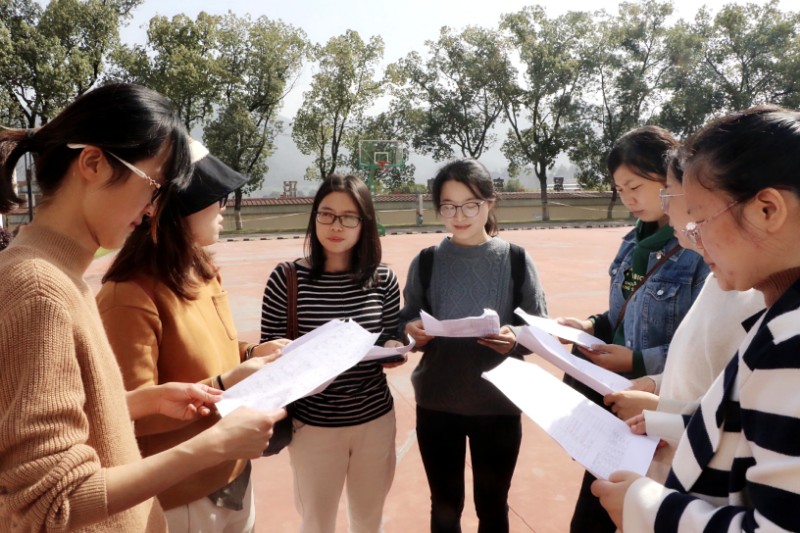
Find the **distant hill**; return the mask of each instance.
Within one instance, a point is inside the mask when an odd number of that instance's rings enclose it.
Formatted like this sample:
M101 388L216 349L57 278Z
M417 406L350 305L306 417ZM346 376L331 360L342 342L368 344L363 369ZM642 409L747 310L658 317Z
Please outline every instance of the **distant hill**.
M304 180L305 169L313 164L313 158L302 154L297 148L291 136L291 118L280 117L284 124L284 131L276 137L276 150L267 162L269 169L262 188L249 196L254 197L267 197L279 195L283 189L283 181L294 180L298 182L298 195L312 195L317 188L317 183ZM416 166L415 182L423 184L430 178L434 177L437 170L442 164L429 157L412 154L409 162ZM507 161L500 151L498 146L485 153L481 158L481 162L485 164L495 178L508 178ZM552 177L565 176L565 184L574 183L575 167L564 157L548 175ZM531 173L518 176L523 186L529 191L539 191L538 179Z

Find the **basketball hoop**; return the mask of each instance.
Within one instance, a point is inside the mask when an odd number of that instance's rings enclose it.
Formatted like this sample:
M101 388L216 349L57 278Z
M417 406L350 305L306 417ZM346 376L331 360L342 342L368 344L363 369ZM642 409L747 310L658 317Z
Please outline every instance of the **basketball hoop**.
M387 174L389 172L390 168L388 165L389 162L385 160L380 160L376 162L378 166L378 174L379 176L383 176Z

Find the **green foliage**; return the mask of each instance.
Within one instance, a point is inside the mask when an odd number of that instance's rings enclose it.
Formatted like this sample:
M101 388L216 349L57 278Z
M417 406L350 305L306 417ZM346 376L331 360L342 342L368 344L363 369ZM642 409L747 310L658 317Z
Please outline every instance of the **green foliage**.
M104 71L106 58L112 49L118 45L120 19L127 17L132 8L140 4L141 0L106 2L99 0L54 0L43 6L35 0L0 0L0 82L4 95L0 100L0 113L18 126L33 127L43 124L58 113L69 102L95 85Z
M219 36L221 17L200 12L195 21L182 14L169 19L162 16L153 17L150 21L147 33L147 44L123 47L114 54L116 68L111 76L115 79L143 84L169 97L176 106L188 131L195 126L203 124L213 111L213 106L220 98L224 72L219 57Z
M286 94L299 72L309 48L304 32L284 23L262 17L254 21L247 16L241 18L230 13L222 19L217 33L218 39L221 97L217 103L220 109L204 130L204 140L209 150L231 167L248 177L248 182L236 192L235 209L240 210L242 195L261 189L267 170L266 160L274 151L274 137L282 131L283 125L277 118L277 113Z
M518 178L507 178L504 183L504 192L524 192L525 189L521 182Z
M785 13L778 10L778 1L774 0L767 5L745 4L727 4L713 18L705 8L699 11L693 24L679 23L673 30L673 55L674 71L667 81L671 96L660 116L660 122L681 134L687 134L697 129L712 116L762 103L776 103L792 106L800 104L800 69L799 31L800 19L796 13Z
M593 51L591 37L595 29L588 14L571 12L554 19L548 18L541 7L528 7L517 13L505 16L501 23L511 46L518 52L523 71L521 76L510 66L496 82L496 91L502 102L509 129L501 150L509 161L509 173L514 176L523 167L532 166L539 181L542 194L542 220L549 220L547 197L547 170L553 167L558 156L574 144L576 136L579 132L573 124L578 122L581 96L591 71Z
M354 124L383 92L383 83L374 79L375 70L383 56L384 44L381 37L375 36L365 43L356 31L349 30L343 35L331 38L324 47L316 46L312 54L319 64L318 71L313 77L310 90L304 94L304 102L295 117L292 136L300 151L315 158L315 168L306 170L306 179L318 179L335 172L342 156L341 152L346 136Z
M502 104L492 88L498 75L510 66L496 32L476 27L469 27L456 35L449 27L442 27L438 41L426 41L429 53L425 61L416 51L387 68L387 78L394 86L394 92L402 107L412 110L408 122L413 146L416 151L429 154L437 161L449 159L455 155L454 147L459 150L461 156L477 158L496 142L496 136L492 131L503 110Z

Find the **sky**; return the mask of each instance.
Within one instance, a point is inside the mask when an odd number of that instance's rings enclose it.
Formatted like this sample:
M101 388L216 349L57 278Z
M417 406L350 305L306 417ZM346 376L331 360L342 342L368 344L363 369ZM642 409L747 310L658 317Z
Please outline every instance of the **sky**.
M497 27L503 14L517 12L527 5L540 4L551 18L569 11L594 11L602 9L615 14L620 2L616 0L480 0L371 0L225 0L178 0L168 1L146 0L132 12L134 18L120 31L123 43L145 43L147 22L155 15L171 17L181 13L194 18L202 11L220 15L230 11L238 15L250 14L254 18L264 15L272 19L278 19L304 30L312 42L323 44L332 37L343 34L348 29L356 30L366 42L373 35L381 35L385 44L384 67L415 50L425 55L426 50L425 41L437 39L441 27L448 26L458 31L467 26ZM691 20L702 4L714 12L729 3L765 5L769 0L673 0L677 17ZM306 63L294 89L287 96L280 114L292 118L303 101L303 92L308 89L314 70L311 64ZM494 164L501 165L504 160L496 149L486 157L491 171ZM779 0L779 9L794 10L790 3L795 0ZM421 163L430 168L433 164L429 161L413 161L419 167Z

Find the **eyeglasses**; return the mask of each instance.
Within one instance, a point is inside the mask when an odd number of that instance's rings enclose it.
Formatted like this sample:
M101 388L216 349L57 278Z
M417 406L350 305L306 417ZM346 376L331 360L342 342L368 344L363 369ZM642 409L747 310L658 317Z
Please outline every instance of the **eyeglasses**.
M142 170L109 151L101 148L106 153L110 155L136 175L145 180L146 180L153 189L153 192L150 203L152 204L156 202L159 197L163 192L161 184L152 178ZM78 144L70 143L66 146L71 149L84 149L89 145L83 144Z
M676 194L668 194L665 189L659 189L659 196L661 208L665 213L667 212L669 207L670 199L674 197L680 197L684 196L684 193Z
M682 232L688 239L693 246L697 248L703 248L703 245L701 233L701 227L718 217L739 203L739 201L734 201L721 210L701 221L695 222L688 222Z
M334 213L322 211L315 212L316 221L324 225L332 225L337 219L344 228L354 228L358 227L362 220L362 217L355 215L335 215Z
M219 205L220 209L226 207L228 201L229 195L230 194L226 194L225 196L219 199Z
M452 218L456 216L458 210L460 209L463 215L468 218L472 218L478 215L481 207L486 201L480 201L478 202L467 202L461 205L445 204L440 205L438 211L441 216L445 218Z

